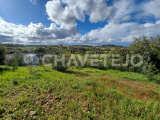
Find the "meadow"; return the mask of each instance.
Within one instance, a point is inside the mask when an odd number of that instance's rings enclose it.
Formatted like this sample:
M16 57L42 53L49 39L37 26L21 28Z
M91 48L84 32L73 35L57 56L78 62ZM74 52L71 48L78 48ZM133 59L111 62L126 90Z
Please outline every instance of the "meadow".
M86 68L78 69L73 66L69 67L69 69L63 72L56 71L51 68L53 67L38 66L18 67L18 69L13 72L12 67L7 66L0 66L0 119L13 119L18 120L22 119L27 120L35 119L40 120L54 120L61 119L66 120L70 119L97 120L106 120L104 119L113 120L119 119L122 120L159 120L160 118L160 75L155 75L154 77L157 81L150 81L146 75L140 73L130 72L123 72L118 70L106 69L101 70L94 68Z

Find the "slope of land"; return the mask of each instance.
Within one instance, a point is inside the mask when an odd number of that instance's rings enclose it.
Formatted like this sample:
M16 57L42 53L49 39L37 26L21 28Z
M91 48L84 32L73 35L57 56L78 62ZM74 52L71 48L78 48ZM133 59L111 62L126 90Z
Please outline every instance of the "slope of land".
M55 71L50 67L20 67L14 73L10 67L5 68L4 66L0 66L0 117L3 119L52 119L88 119L92 120L117 119L156 119L160 119L160 85L148 80L148 78L143 75L138 73L128 72L123 72L116 70L109 70L111 69L102 70L91 68L76 69L75 67L71 67L65 72L61 72ZM157 75L157 80L160 76Z

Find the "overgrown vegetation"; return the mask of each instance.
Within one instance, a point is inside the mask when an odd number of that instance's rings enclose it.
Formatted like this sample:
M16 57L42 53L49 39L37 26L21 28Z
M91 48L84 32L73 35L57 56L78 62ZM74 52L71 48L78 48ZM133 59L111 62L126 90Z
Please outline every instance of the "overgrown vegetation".
M9 66L12 66L13 67L13 71L19 68L18 67L18 66L22 66L23 54L21 51L16 51L11 57L7 58L6 58L4 63Z
M160 76L159 72L160 68L160 39L159 37L147 39L145 36L139 38L135 38L133 43L128 47L116 47L111 50L112 46L107 48L103 47L91 47L67 46L50 47L45 48L40 46L36 48L31 48L30 51L35 52L40 55L44 55L47 50L52 50L56 52L52 55L58 55L57 58L62 60L62 54L67 54L63 66L61 61L54 62L55 56L45 60L52 64L52 66L22 66L23 52L27 53L27 49L18 48L13 53L9 59L5 59L6 48L0 45L0 64L4 63L8 66L0 66L0 119L40 119L38 120L48 119L52 120L57 119L62 119L66 120L71 119L98 120L112 119L110 120L119 119L121 120L126 119L149 120L151 119L160 120ZM88 57L85 65L81 66L82 62L78 61L77 65L76 67L71 54L80 54L84 58L86 54L92 55L97 53L100 56L95 58L101 60L94 63L100 65L96 67L91 67L91 56ZM139 54L145 59L142 65L138 67L131 65L131 59L129 59L129 66L122 66L126 63L127 55L131 56L135 54ZM102 55L106 53L107 53L111 56L107 58L106 68L103 63L103 59ZM112 58L120 58L115 64L121 64L118 66L112 66ZM133 60L135 64L140 61L137 57ZM120 54L120 57L112 56L112 54ZM67 65L69 60L71 62L71 66ZM75 59L80 60L77 55ZM63 49L63 52L62 52L58 49ZM67 50L71 48L71 52Z
M136 72L145 74L151 79L149 80L153 80L153 76L159 72L160 68L159 64L160 62L160 38L158 35L156 38L150 37L152 38L148 39L144 36L138 38L134 38L134 42L127 48L123 48L117 47L113 50L110 53L110 57L108 57L107 62L108 68L117 69L117 70L126 71ZM126 63L127 56L126 58L126 55L129 55L130 57L137 54L142 56L143 60L143 64L140 66L139 67L135 66L132 65L130 61L129 64L128 66L124 66L122 65ZM119 64L121 65L119 66L112 66L112 61L113 57L111 56L114 54L119 54L119 62L116 63ZM135 58L134 61L135 64L139 63L141 59ZM131 62L131 59L129 59L130 60ZM114 58L116 58L115 56Z
M5 56L6 52L6 48L4 46L0 45L0 65L4 64Z
M28 67L19 67L19 69L14 72L12 70L3 72L0 76L0 117L3 119L69 119L94 119L92 120L101 119L101 120L108 119L160 119L160 86L153 82L150 82L148 78L144 75L138 73L128 72L122 72L115 70L99 70L95 68L84 68L80 70L74 67L70 67L66 72L60 72L52 70L52 67L35 67L32 66ZM160 80L158 76L154 76ZM8 69L12 69L9 66Z

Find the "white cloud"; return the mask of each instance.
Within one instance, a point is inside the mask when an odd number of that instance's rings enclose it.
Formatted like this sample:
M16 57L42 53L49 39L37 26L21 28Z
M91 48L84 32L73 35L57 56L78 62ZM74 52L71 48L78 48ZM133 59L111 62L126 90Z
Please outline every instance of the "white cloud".
M156 21L157 22L155 23L160 25L160 20Z
M24 43L27 43L28 41L33 42L42 42L54 40L61 39L68 37L70 37L74 35L78 34L76 29L74 28L70 28L69 30L64 28L57 28L56 24L54 23L51 24L49 28L48 28L41 23L35 24L31 23L27 26L12 24L14 23L9 23L5 21L2 19L0 19L0 24L1 28L0 35L0 41L3 42L4 42L4 39L9 40L11 41L8 41L13 43L18 41L16 40L20 40ZM3 37L3 41L2 39ZM8 42L7 40L6 42Z
M37 1L35 0L30 0L32 4L36 5L37 3Z
M144 24L138 24L134 22L125 23L119 24L114 24L114 22L111 22L108 24L103 28L95 30L93 30L84 36L81 38L83 38L83 42L88 42L89 38L95 39L95 41L93 42L100 43L104 43L104 44L112 42L131 42L133 39L133 37L138 37L144 35L148 37L152 37L151 36L155 37L159 34L160 28L159 20L157 23L153 24L148 23Z
M27 44L28 42L34 44L64 44L68 45L73 44L93 44L91 45L103 44L119 42L131 42L133 37L138 37L144 35L148 37L152 36L155 37L159 34L160 28L160 21L158 21L154 24L149 23L143 24L139 24L135 22L131 22L119 24L114 24L114 22L110 22L110 23L105 25L105 27L90 31L90 32L83 36L76 32L75 33L76 29L72 29L68 30L64 28L57 28L56 24L52 23L48 28L41 23L36 24L30 23L28 26L18 25L11 23L5 22L4 20L0 19L0 24L1 28L0 35L0 41L3 42L9 42L22 43Z
M62 3L61 5L61 1L57 0L53 0L55 1L51 1L47 2L46 7L46 11L49 17L49 19L56 23L56 24L61 26L62 28L66 28L70 29L71 27L75 27L76 25L75 18L71 10L67 7L63 8Z
M141 4L140 6L145 12L145 14L149 15L153 15L157 18L160 19L160 12L159 14L160 8L160 0L152 0L148 2L146 2Z
M113 18L114 20L123 18L123 20L125 16L126 17L130 14L138 10L140 8L137 8L136 4L135 6L135 1L133 0L117 0L119 1L115 1L113 7L114 5L114 7L116 10L116 12Z
M150 0L152 1L145 0L140 5L136 4L135 0L114 0L112 6L109 6L105 3L109 0L53 0L46 3L46 12L48 15L48 19L52 21L50 27L47 27L41 23L34 24L31 22L28 26L18 25L11 23L6 22L4 19L0 18L0 29L1 27L0 36L0 41L4 41L21 43L27 43L28 41L33 44L75 44L103 44L121 42L131 42L133 37L138 37L144 35L148 37L152 36L155 37L159 34L160 28L160 13L159 15L160 7L160 0ZM76 30L77 25L76 21L78 20L85 23L85 16L88 15L90 23L96 23L102 21L106 22L106 24L103 28L99 28L91 31L83 36L79 34L77 28ZM148 17L156 19L156 23L152 21L148 21ZM146 24L138 24L141 19L145 20ZM34 4L37 4L36 0L29 0ZM133 20L135 22L129 22Z
M76 24L75 20L77 19L81 21L84 21L85 19L85 15L89 15L90 19L89 17L90 22L96 23L100 21L104 21L107 19L109 19L113 12L113 7L109 6L107 6L106 1L107 0L81 0L77 1L73 0L62 0L62 2L59 0L53 0L48 2L47 1L46 7L46 11L49 17L49 19L53 21L57 24L62 26L63 27L76 26Z
M87 0L89 1L82 0L83 3L82 3L76 6L79 6L82 11L85 11L83 12L87 15L89 15L90 19L89 17L90 22L95 23L99 22L100 21L104 21L108 19L114 14L113 11L114 11L113 6L107 6L106 1L104 0L97 0L99 1L95 0Z
M122 21L129 21L131 18L129 15L128 16L124 16L122 19Z

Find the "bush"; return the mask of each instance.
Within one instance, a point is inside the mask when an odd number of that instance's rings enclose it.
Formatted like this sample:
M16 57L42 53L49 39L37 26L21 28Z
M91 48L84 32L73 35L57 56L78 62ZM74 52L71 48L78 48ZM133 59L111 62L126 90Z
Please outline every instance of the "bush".
M157 71L159 70L155 67L156 66L151 63L147 63L147 65L143 67L143 73L146 74L146 75L151 82L154 78L154 75L159 72Z
M18 63L18 66L22 66L23 57L23 53L20 51L16 51L13 55L14 59L15 57Z
M10 57L5 59L4 63L9 66L12 66L13 68L13 70L15 70L19 67L17 66L22 66L23 55L22 52L18 51L17 51Z
M39 53L45 53L46 50L42 47L40 46L38 47L34 50L34 52Z
M117 62L121 65L119 66L112 66L112 57L109 57L107 58L107 62L108 68L124 71L129 71L134 72L143 73L147 75L148 76L150 80L152 80L154 75L156 74L158 70L160 70L160 52L160 38L159 36L155 38L151 37L152 38L148 39L144 36L138 38L134 38L134 40L132 44L127 48L123 48L117 47L113 50L110 52L110 56L113 54L119 54L120 56L119 60L121 61ZM138 54L142 56L143 57L143 61L150 62L147 65L143 63L141 66L132 66L130 61L128 66L122 66L122 64L124 64L126 60L126 57L127 53L130 57L137 54ZM134 59L134 64L139 63L140 59L138 57ZM143 71L145 68L145 73Z
M5 57L6 49L4 46L0 45L0 65L4 64Z
M52 59L52 63L53 69L58 71L62 71L62 72L67 70L68 68L67 64L68 60L67 58L63 58L65 59L65 65L63 66L61 61L57 61L57 65L55 65L54 60L54 56Z
M13 57L11 61L10 62L12 63L10 63L13 68L13 70L14 72L17 68L18 70L18 62L17 58Z
M53 64L53 69L58 71L62 71L62 72L67 70L69 68L66 66L62 66L62 64L63 63L59 62L58 61L57 66L54 66Z

